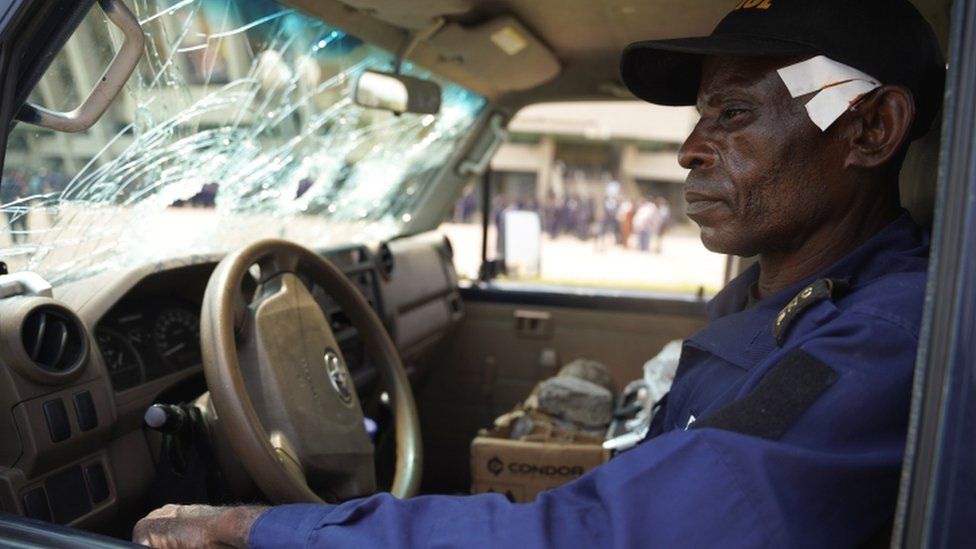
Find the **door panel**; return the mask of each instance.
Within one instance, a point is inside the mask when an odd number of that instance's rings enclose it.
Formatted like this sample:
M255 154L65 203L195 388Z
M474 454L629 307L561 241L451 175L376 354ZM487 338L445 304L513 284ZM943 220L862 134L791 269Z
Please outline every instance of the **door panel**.
M587 358L599 361L608 367L618 390L642 375L641 367L669 341L689 336L706 324L703 303L696 300L672 300L568 294L546 291L464 289L465 317L433 360L428 375L418 387L418 400L425 442L424 491L447 492L467 491L469 484L468 446L479 428L489 427L494 419L522 401L539 381L555 374L561 366L577 358Z

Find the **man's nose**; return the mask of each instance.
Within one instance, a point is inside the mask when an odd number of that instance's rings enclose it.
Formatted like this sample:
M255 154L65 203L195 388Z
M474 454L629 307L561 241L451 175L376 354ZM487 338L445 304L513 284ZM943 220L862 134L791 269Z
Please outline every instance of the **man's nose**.
M712 167L718 158L715 149L709 141L703 134L703 121L699 121L696 125L692 132L681 146L678 152L678 160L680 165L685 169L708 168Z

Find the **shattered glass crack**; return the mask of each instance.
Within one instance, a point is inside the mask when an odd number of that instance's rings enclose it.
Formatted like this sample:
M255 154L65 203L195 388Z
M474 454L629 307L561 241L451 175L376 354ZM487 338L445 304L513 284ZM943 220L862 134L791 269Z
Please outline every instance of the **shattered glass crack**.
M390 113L361 108L350 100L350 86L363 69L389 70L393 56L325 23L266 0L136 0L130 5L147 34L146 52L135 74L105 116L90 130L77 134L59 134L21 124L12 132L0 189L0 206L6 226L0 233L0 259L16 270L35 270L57 284L113 269L227 251L260 237L284 237L319 248L342 242L371 241L395 236L411 217L439 169L472 128L486 103L482 97L406 63L405 72L437 81L443 89L441 112L435 116ZM86 18L32 94L30 101L51 108L70 109L85 95L122 40L97 9Z

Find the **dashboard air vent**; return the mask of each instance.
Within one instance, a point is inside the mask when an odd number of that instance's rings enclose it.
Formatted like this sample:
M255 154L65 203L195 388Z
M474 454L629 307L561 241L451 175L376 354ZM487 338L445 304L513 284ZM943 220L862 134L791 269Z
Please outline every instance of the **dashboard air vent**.
M388 279L392 275L395 264L393 253L387 243L384 243L380 245L377 255L378 268L383 276Z
M60 308L52 306L43 306L35 309L26 316L21 330L23 346L28 356L37 366L46 371L56 373L63 373L71 370L80 364L84 358L86 347L84 331L75 317Z

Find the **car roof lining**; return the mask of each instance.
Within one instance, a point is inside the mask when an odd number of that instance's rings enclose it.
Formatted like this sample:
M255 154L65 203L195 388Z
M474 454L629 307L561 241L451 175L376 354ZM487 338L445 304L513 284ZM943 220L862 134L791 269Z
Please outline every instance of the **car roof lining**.
M618 73L619 54L627 44L640 40L707 34L739 0L656 0L650 3L631 0L454 0L443 2L428 0L283 0L291 5L391 51L397 51L409 30L442 15L446 22L472 29L497 17L512 16L552 51L562 68L559 74L547 82L527 90L509 91L494 89L492 78L465 70L450 61L450 55L421 43L410 59L496 101L501 106L514 110L531 103L547 101L632 98L623 86ZM945 52L951 0L914 0L915 4L933 26ZM506 69L532 72L537 68L509 63ZM404 19L405 4L415 16Z
M444 44L436 49L422 41L410 55L410 60L466 87L512 112L535 102L595 99L632 99L623 86L618 73L619 54L626 45L637 40L707 34L737 0L657 0L651 3L627 0L416 0L409 3L403 0L282 0L286 4L326 21L384 49L395 52L401 47L422 20L443 16L446 22L473 29L495 18L509 16L518 21L550 51L561 66L560 74L540 85L521 91L500 90L491 82L494 75L476 73L462 67L444 51ZM915 4L933 26L945 52L948 39L949 17L952 0L913 0ZM403 14L405 3L420 15L401 25L391 23L397 13ZM508 63L505 68L530 73L538 70L538 66ZM48 63L24 63L43 72ZM87 10L74 9L76 14ZM353 3L369 9L356 8Z

